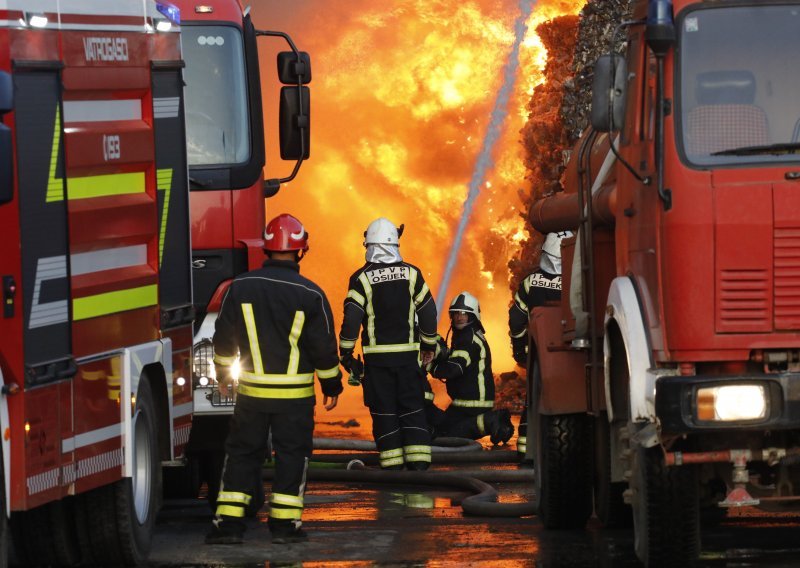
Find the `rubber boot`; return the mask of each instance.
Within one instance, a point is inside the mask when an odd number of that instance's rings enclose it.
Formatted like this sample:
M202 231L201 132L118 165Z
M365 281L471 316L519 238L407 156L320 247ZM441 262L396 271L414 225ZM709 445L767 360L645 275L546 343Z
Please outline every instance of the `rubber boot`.
M506 409L500 409L495 411L491 411L484 414L485 425L490 435L490 439L493 445L504 444L513 436L514 428L510 418L510 412Z

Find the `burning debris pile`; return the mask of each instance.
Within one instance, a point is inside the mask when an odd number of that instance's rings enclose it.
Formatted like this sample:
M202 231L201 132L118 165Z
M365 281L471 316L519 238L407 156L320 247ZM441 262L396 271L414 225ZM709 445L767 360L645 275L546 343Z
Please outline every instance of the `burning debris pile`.
M522 242L518 256L508 263L512 276L510 288L515 291L520 280L538 265L539 248L542 238L527 222L527 213L531 204L543 195L562 190L561 179L565 166L565 153L574 143L588 124L591 98L592 66L599 55L608 51L610 39L616 25L630 16L632 0L588 0L579 17L563 16L541 24L536 30L548 52L544 83L536 87L528 105L529 119L521 132L529 187L528 192L520 191L521 213L526 220L526 230L529 237Z

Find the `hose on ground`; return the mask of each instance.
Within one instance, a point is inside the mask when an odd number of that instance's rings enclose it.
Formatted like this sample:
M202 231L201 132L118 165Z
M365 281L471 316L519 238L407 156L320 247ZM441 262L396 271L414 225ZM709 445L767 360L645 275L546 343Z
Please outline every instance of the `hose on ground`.
M475 493L463 499L461 503L462 510L469 515L492 517L518 517L536 514L533 503L497 503L497 490L486 482L473 477L454 472L441 472L391 471L360 469L364 465L359 465L354 469L324 469L308 468L308 480L321 481L379 483L459 488ZM272 479L273 470L264 470L264 479ZM521 478L530 475L527 471L523 470L517 472Z
M492 450L488 451L474 451L442 454L438 453L432 453L432 463L441 464L474 463L519 463L519 457L516 451L506 450ZM352 459L358 459L369 465L378 465L380 459L376 453L352 453L344 454L318 453L314 452L313 457L315 461L331 463L346 463Z
M479 451L483 450L483 446L476 441L465 438L445 437L434 438L431 448L432 454L456 453ZM344 450L367 451L376 451L375 442L366 440L327 438L319 438L315 437L313 440L313 448L316 450Z

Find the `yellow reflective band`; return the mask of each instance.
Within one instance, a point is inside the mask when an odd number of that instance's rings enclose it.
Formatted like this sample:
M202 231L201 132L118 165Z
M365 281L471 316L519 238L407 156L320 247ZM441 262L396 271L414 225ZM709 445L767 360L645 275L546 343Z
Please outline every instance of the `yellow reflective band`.
M242 309L250 346L251 354L254 370L256 374L263 375L263 367L258 338L253 309L251 303L242 303Z
M314 396L314 386L301 388L281 389L253 387L240 382L237 389L238 394L258 398L291 399L295 399L306 398Z
M351 349L355 347L355 340L348 340L340 339L339 345L341 349Z
M515 295L515 302L523 311L528 312L529 312L529 310L527 304L523 301L519 295L519 293L518 293L516 294Z
M251 499L251 496L245 493L235 492L219 492L217 498L218 502L226 502L241 503L246 505L250 503Z
M57 103L56 110L55 121L51 151L46 199L46 203L55 202L64 200L64 190L63 179L56 177L57 171L58 159L60 148L61 130L60 107Z
M519 436L517 442L518 446L521 445L525 445L527 441L527 440L526 436Z
M521 331L517 334L510 333L509 335L513 338L520 338L526 335L527 329L523 328L522 331Z
M361 294L356 291L351 289L348 293L346 297L352 299L361 306L364 307L365 303L365 298Z
M435 393L426 391L425 394L425 399L433 401L434 399L434 394Z
M485 383L486 379L485 375L486 357L486 348L481 338L477 334L473 338L473 342L478 344L480 351L480 359L478 365L478 375L479 399L483 402L486 398L486 387Z
M484 414L482 414L477 417L477 425L479 432L482 436L486 434L484 419Z
M398 344L376 345L371 345L363 346L364 354L375 353L392 353L396 352L419 351L419 343L410 343L408 344Z
M129 173L108 174L92 176L69 178L67 185L68 200L74 200L141 193L145 193L145 172L131 172Z
M530 291L531 282L533 275L530 275L524 279L523 282L523 287L526 294Z
M366 274L363 273L359 275L359 280L362 284L366 295L366 304L365 309L368 317L367 330L368 343L371 345L375 344L375 316L372 298L372 291L371 284Z
M277 385L298 385L313 384L313 373L297 374L292 375L286 374L259 374L247 371L242 371L240 377L242 381L254 384Z
M409 446L404 446L403 449L405 454L412 453L426 453L431 454L431 447L428 445L411 445Z
M404 458L402 456L394 458L386 459L380 458L380 465L383 467L389 467L395 465L402 465L404 462Z
M429 291L429 287L428 287L427 283L423 283L421 290L414 299L415 304L418 305L421 303Z
M302 497L285 494L273 493L270 498L270 502L276 504L285 505L294 507L303 508L304 502Z
M422 333L420 333L420 338L423 343L430 345L437 345L438 343L438 335L434 336L429 336Z
M339 376L339 367L338 365L332 368L323 370L319 369L316 369L316 373L319 379L326 379L335 378Z
M222 356L215 353L214 358L214 363L223 366L229 366L233 365L236 360L236 356L228 357Z
M270 517L277 519L284 519L297 520L301 519L302 513L302 509L292 509L270 508Z
M466 362L466 364L468 367L471 363L471 359L469 354L468 351L462 350L456 350L451 352L451 357L459 357L463 358Z
M397 448L396 449L381 451L380 454L380 458L388 458L395 457L403 455L403 448Z
M409 298L412 299L409 303L409 313L408 318L409 334L408 339L409 343L413 343L414 341L416 306L413 300L415 287L416 287L416 280L418 275L417 271L412 268L409 268Z
M478 408L493 408L495 402L484 400L470 400L456 399L452 401L452 405L457 407Z
M158 292L156 284L124 290L120 290L79 298L73 299L73 320L77 321L155 305L158 303Z
M218 505L216 511L216 515L223 515L233 517L244 517L245 513L245 510L243 506L231 505Z
M405 459L406 462L431 462L431 454L415 453L410 454L406 454Z
M157 169L157 189L165 192L161 220L161 225L159 243L159 266L161 266L163 261L163 252L166 234L172 182L172 168Z
M290 354L287 372L289 374L293 374L297 373L299 362L300 352L297 344L302 331L305 319L305 315L303 311L296 311L289 337L290 350Z

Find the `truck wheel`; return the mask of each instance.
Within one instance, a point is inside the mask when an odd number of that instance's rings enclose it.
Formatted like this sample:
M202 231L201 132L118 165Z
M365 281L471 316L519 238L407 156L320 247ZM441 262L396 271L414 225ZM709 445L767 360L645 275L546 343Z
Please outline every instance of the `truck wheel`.
M700 531L697 469L691 466L669 467L665 465L661 448L639 448L634 449L631 485L633 497L634 543L637 557L649 568L661 566L690 566L696 562L700 549Z
M531 407L528 437L536 443L534 462L535 478L535 499L539 516L544 526L549 529L569 529L584 528L592 511L592 476L591 425L589 417L584 414L556 415L544 415L539 412L539 395L541 384L538 363L534 363Z
M609 424L607 415L604 411L595 421L595 442L594 503L596 516L605 527L610 528L630 527L632 523L632 511L630 506L623 501L623 493L627 486L626 482L611 482L611 441L610 436L611 428Z
M79 537L85 557L92 558L88 562L100 565L117 565L136 566L144 564L149 553L153 529L160 504L161 490L161 468L159 460L155 408L151 387L146 380L141 380L137 394L133 428L133 477L124 478L112 485L97 488L79 497L78 523Z
M11 521L11 529L17 561L22 564L39 566L54 565L62 566L75 565L81 562L81 555L74 527L72 499L68 498L60 501L55 501L27 511L15 513ZM9 533L7 524L5 533ZM6 548L8 544L6 536Z

